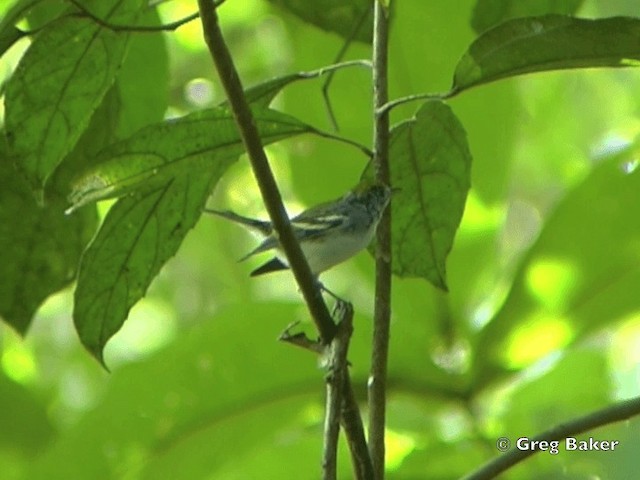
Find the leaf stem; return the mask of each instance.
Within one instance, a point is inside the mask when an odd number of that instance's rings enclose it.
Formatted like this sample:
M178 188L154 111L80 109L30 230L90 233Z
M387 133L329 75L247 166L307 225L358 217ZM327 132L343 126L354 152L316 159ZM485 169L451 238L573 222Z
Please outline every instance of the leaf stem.
M374 469L374 478L380 480L384 478L386 403L386 383L391 309L390 305L391 287L391 221L390 208L387 208L377 228L376 251L376 282L371 367L368 385L369 427L368 445ZM376 113L388 100L387 70L388 66L388 12L382 1L376 0L374 4L373 61L374 119L374 165L377 181L390 186L389 149L389 112Z

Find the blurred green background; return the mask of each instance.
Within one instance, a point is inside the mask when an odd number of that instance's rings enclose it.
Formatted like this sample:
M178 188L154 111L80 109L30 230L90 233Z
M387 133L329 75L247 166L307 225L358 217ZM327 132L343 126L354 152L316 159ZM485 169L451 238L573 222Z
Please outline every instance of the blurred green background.
M466 129L473 157L472 186L462 223L447 264L450 293L444 294L420 279L394 279L388 434L388 479L453 479L497 454L496 438L532 437L549 426L640 393L640 316L637 290L640 279L640 177L636 171L640 74L636 69L593 69L528 75L473 89L448 102ZM204 216L105 350L109 374L80 346L71 320L72 288L51 296L40 309L25 340L4 324L0 325L0 479L176 479L319 478L322 437L323 373L312 354L276 342L278 334L295 319L312 334L306 309L289 272L251 279L247 275L263 259L235 262L256 243L244 231L217 218ZM475 36L471 23L475 1L401 0L395 5L390 48L391 97L449 89L454 66ZM265 0L228 0L220 12L222 25L246 86L290 72L315 69L333 62L344 41L335 34L320 30ZM357 182L367 159L351 147L306 135L267 148L290 213L341 194ZM168 118L218 103L223 99L197 20L173 33L141 37L157 52L149 68L168 69ZM504 479L628 479L636 476L640 419L594 430L583 438L620 441L617 451L541 453L511 470ZM350 358L355 385L364 403L373 305L373 261L367 252L323 275L324 284L355 304L356 318ZM371 140L371 87L369 70L354 68L337 72L329 92L342 135L368 145ZM246 158L230 168L210 199L210 205L252 216L265 216ZM274 106L326 131L332 128L321 94L322 79L291 84L277 97ZM565 2L587 18L637 14L637 3L631 0ZM195 11L196 2L172 0L159 6L166 23ZM7 78L29 43L24 39L0 61L0 77ZM370 58L370 46L357 42L348 49L347 58ZM393 110L393 123L413 115L416 103ZM350 478L349 456L341 450L341 478Z

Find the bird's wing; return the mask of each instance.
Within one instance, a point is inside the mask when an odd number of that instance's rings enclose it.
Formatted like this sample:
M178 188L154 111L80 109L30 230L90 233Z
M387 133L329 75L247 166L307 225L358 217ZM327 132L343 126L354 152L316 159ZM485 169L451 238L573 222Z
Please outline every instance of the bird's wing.
M291 220L292 225L299 240L310 239L325 234L333 229L343 226L348 219L346 216L339 212L329 213L324 204L305 211Z

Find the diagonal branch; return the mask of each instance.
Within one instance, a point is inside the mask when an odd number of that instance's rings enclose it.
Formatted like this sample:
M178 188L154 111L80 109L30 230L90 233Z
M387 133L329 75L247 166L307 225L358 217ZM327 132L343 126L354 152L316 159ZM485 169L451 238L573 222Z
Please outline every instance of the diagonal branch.
M531 441L558 441L593 429L602 426L627 419L640 414L640 397L620 402L567 422L558 425L534 437ZM491 460L475 471L464 477L463 480L491 480L501 473L536 453L539 450L520 450L515 448L508 452Z
M279 240L324 344L328 344L334 336L336 328L319 289L292 229L258 132L255 120L246 99L240 79L220 29L215 4L209 0L198 0L200 15L203 26L204 37L209 49L221 83L225 91L241 137L247 153L267 211L270 217Z

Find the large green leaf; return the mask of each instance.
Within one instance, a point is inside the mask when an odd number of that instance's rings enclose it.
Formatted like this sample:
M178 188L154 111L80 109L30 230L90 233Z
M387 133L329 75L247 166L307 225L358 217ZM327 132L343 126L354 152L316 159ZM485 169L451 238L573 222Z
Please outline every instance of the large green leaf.
M153 35L135 35L131 37L126 57L117 76L116 85L120 100L120 112L118 123L117 138L124 138L130 135L142 127L162 120L166 112L168 99L169 83L169 63L165 37L159 34ZM145 24L156 25L161 24L157 9L150 9L145 16Z
M458 92L474 86L527 73L564 69L595 67L621 67L637 65L640 58L640 20L635 18L619 17L594 20L581 19L558 15L521 18L508 21L480 35L470 46L456 67L453 83L453 91Z
M214 166L216 161L224 161L239 156L244 150L231 111L222 107L192 113L179 119L160 123L143 128L130 137L103 150L95 161L95 165L77 179L70 197L74 208L96 200L117 197L145 186L165 184L178 175L193 169L205 169L209 166ZM272 110L260 109L254 112L263 143L271 143L293 135L313 131L310 127L287 115Z
M616 157L595 168L589 177L563 200L546 222L538 239L519 268L509 295L496 317L481 332L475 352L475 365L478 370L476 380L481 383L499 371L521 368L553 350L563 347L580 336L617 320L640 307L636 287L640 281L640 219L634 207L640 200L640 173L636 170L629 172L627 160Z
M449 107L438 101L424 103L413 119L392 128L390 142L390 154L392 186L399 189L394 195L392 201L393 272L405 277L423 277L439 288L446 289L446 258L452 247L455 234L461 219L470 182L471 155L467 144L465 131Z
M303 20L325 30L335 32L345 38L358 40L370 43L372 38L373 16L373 0L321 0L310 2L303 0L270 0L271 3L284 7Z
M471 24L476 33L480 33L496 25L512 18L534 16L548 14L561 14L570 15L575 13L585 0L477 0L472 14Z
M197 221L212 187L233 160L228 158L222 161L212 162L208 170L198 169L177 176L165 184L150 190L141 191L119 200L110 210L99 232L83 255L79 272L74 305L74 323L82 342L93 355L103 363L102 351L108 339L120 329L126 318L131 307L145 294L148 287L166 261L175 254L187 233Z
M225 107L192 114L180 119L151 126L102 152L101 158L106 159L84 182L88 189L75 206L97 199L133 193L117 202L110 210L99 233L83 256L75 296L74 321L83 344L102 362L102 349L109 338L121 328L131 307L142 297L153 279L167 260L174 255L187 233L199 218L210 191L228 167L244 150L231 114ZM262 110L254 112L263 143L269 143L297 134L307 132L310 128L290 117L270 110Z
M316 358L308 352L279 343L275 339L285 325L299 314L299 304L283 305L246 302L226 309L182 332L176 341L153 357L117 370L110 377L108 390L98 405L66 433L36 462L26 479L119 479L126 478L186 480L213 478L243 478L279 478L283 471L296 471L295 478L310 479L319 478L320 466L323 373L317 369ZM348 456L341 455L341 464L347 467L344 478L348 477ZM280 475L272 470L280 466Z
M25 180L15 169L6 155L0 154L0 235L0 312L6 321L22 333L26 332L36 310L48 296L66 286L74 279L81 253L91 238L97 225L95 207L84 208L70 215L63 214L68 204L64 197L68 189L68 183L77 168L85 165L101 147L113 140L113 127L111 123L116 107L114 95L108 95L92 118L89 126L61 168L56 172L47 191L47 200L44 206L36 204L31 190Z
M36 36L7 85L6 92L6 132L12 155L34 190L41 192L46 181L63 159L72 149L87 126L92 115L113 83L125 55L128 34L103 28L91 20L75 17L63 17L50 24ZM104 8L113 7L107 17L132 22L142 1L138 0L115 0L99 4Z

